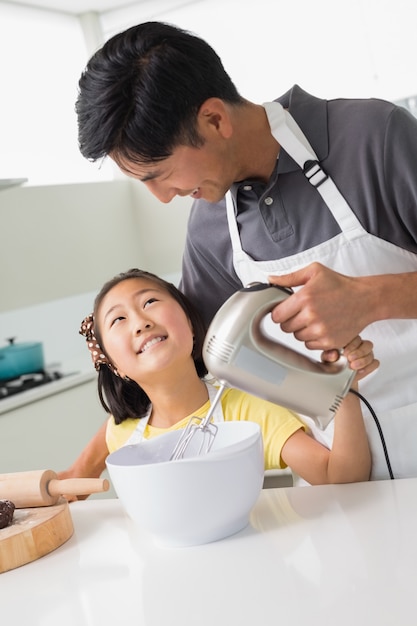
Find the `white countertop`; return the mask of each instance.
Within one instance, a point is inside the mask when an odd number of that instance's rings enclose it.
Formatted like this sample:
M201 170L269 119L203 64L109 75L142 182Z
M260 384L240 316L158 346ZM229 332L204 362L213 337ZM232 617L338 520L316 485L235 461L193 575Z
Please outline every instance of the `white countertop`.
M35 626L113 626L117 624L152 626L248 626L274 624L289 626L352 626L411 626L416 624L415 595L417 576L417 478L357 484L263 490L250 518L250 525L238 534L225 540L199 547L171 550L157 548L149 537L137 529L125 515L118 500L89 500L70 504L75 531L71 539L52 553L34 562L0 575L0 606L2 623L26 623Z

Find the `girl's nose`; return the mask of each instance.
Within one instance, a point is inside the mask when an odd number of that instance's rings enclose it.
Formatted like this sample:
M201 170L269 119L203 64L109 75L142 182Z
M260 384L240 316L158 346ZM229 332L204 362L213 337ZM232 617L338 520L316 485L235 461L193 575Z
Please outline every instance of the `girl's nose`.
M148 320L141 319L137 319L135 323L134 330L135 334L139 334L144 330L151 328L152 325L150 321Z

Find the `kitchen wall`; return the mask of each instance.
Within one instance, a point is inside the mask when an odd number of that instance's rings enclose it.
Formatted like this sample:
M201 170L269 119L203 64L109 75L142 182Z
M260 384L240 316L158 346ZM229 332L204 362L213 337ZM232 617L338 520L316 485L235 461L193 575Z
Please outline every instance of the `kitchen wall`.
M116 273L133 266L141 266L159 273L179 272L186 225L191 198L179 198L169 205L160 204L141 184L127 179L117 181L76 185L13 188L0 192L0 218L2 226L0 253L0 280L1 288L0 311L7 311L97 289L106 280Z
M50 468L58 471L68 467L107 417L98 401L94 371L84 338L77 333L83 317L90 312L96 292L108 278L133 266L138 266L164 276L176 284L179 280L187 219L191 202L190 198L179 198L164 206L148 193L144 185L125 178L111 182L43 187L12 188L0 192L1 243L0 248L0 347L10 337L16 336L18 341L42 341L46 366L68 374L73 372L92 373L91 381L76 384L68 390L40 399L0 414L0 461L2 472ZM115 497L112 489L104 495L92 497Z
M160 204L142 184L125 178L111 182L56 186L11 188L0 192L0 217L2 226L0 252L0 346L4 345L6 338L14 336L20 341L44 341L46 363L74 360L81 351L80 359L85 360L83 343L76 339L82 316L90 312L95 294L110 277L131 267L140 267L168 277L177 283L180 273L186 226L191 202L191 198L178 198L168 205Z

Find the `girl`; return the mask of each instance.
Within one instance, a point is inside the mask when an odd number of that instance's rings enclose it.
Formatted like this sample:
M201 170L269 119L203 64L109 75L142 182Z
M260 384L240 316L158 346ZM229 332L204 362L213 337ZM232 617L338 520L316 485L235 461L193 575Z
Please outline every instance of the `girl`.
M117 276L105 284L95 300L94 313L83 321L80 332L85 336L98 374L99 397L104 408L111 415L105 428L101 429L70 470L60 475L99 475L104 468L107 454L128 443L137 443L143 438L150 438L173 429L183 429L192 415L200 417L205 415L215 394L215 388L203 379L207 373L202 357L202 346L206 332L201 319L182 293L173 285L146 271L134 269ZM335 417L334 424L335 431L332 451L310 436L307 428L298 416L290 410L229 387L223 394L215 420L250 420L259 423L263 434L266 469L290 467L293 472L311 484L363 481L370 477L371 457L358 398L354 394L348 393ZM356 381L379 367L373 356L371 343L357 337L343 350L351 367L358 371Z

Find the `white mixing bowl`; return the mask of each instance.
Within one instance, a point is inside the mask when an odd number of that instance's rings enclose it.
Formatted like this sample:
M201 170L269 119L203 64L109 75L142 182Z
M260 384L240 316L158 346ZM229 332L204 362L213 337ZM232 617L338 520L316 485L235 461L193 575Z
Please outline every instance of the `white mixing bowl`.
M122 505L127 513L139 526L152 534L159 545L167 547L183 547L207 543L224 538L239 531L248 524L250 511L257 500L263 484L264 474L263 442L259 425L252 422L236 422L220 422L212 451L207 454L175 461L167 461L182 431L174 431L135 445L124 446L107 457L106 463L111 480Z

